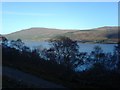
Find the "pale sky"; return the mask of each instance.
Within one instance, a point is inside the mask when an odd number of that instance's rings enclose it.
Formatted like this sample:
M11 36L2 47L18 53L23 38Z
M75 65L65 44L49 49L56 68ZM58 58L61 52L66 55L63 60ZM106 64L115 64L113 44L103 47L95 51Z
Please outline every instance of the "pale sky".
M24 29L27 29L33 27L42 27L49 28L68 29L79 29L83 30L84 29L88 29L106 26L117 26L118 24L118 3L116 2L2 2L2 10L0 13L1 15L2 13L2 29L0 32L0 33L5 34L6 34Z

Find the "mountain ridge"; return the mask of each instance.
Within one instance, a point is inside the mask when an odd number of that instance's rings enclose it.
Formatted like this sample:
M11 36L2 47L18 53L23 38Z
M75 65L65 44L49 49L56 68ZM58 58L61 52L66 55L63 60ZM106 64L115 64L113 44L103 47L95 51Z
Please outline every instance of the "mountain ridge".
M118 28L117 26L106 26L97 28L89 29L82 30L66 29L61 29L47 28L43 28L35 27L27 29L26 29L19 31L15 32L5 35L3 35L9 39L14 39L12 40L19 38L23 40L24 41L43 41L48 40L57 36L66 36L74 40L81 41L81 40L84 41L105 41L118 42L119 37L120 38L118 34L119 29Z

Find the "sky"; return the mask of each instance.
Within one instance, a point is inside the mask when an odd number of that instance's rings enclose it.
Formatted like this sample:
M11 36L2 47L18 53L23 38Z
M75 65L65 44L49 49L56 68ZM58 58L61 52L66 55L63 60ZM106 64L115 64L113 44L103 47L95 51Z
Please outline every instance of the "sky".
M78 30L88 29L106 26L117 26L118 24L118 3L116 2L2 2L2 9L0 13L1 16L2 14L2 29L0 32L0 34L7 34L24 29L26 29L34 27L56 28L59 29L80 29Z
M119 0L0 0L3 2L119 2Z

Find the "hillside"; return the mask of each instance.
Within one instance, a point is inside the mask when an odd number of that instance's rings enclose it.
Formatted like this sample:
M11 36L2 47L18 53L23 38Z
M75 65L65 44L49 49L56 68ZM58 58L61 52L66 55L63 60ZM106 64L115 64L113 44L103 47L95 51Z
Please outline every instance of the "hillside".
M72 39L80 41L80 40L85 41L89 41L89 42L91 41L94 42L92 41L97 42L104 42L102 41L110 43L109 42L111 43L114 42L118 42L118 40L120 37L120 35L118 35L118 27L100 27L102 28L98 28L87 30L83 30L85 31L81 30L72 32L69 32L64 34Z
M29 28L31 29L27 29L16 32L10 34L4 35L9 39L15 39L19 38L23 40L37 41L46 40L47 40L55 36L65 34L63 33L71 32L68 30L63 30L55 29L41 28Z
M118 42L118 39L119 37L120 39L120 35L118 38L118 32L118 27L99 27L101 28L97 28L85 30L63 30L59 29L43 28L32 28L23 30L9 34L5 35L8 39L15 39L19 38L25 41L39 41L50 40L48 39L53 38L57 36L62 35L69 37L74 40L88 42L94 42L92 41L97 42L101 41L108 42Z

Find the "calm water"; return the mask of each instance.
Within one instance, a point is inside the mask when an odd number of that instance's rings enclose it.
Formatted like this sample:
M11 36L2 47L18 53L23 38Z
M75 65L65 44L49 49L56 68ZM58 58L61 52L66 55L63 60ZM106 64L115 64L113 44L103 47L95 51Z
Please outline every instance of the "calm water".
M95 46L100 46L105 53L112 53L114 50L114 46L118 45L116 44L85 44L79 43L79 45L80 49L78 49L82 52L86 52L90 53L93 49Z
M93 52L93 48L96 46L100 46L102 49L104 53L113 53L114 49L114 46L118 45L116 44L90 44L78 43L79 47L79 51L82 52L87 52L89 54L92 50ZM42 49L47 48L47 49L51 47L50 43L46 42L25 42L25 44L31 48L38 48L42 50ZM90 67L91 67L90 63L89 65L81 65L76 68L75 71L81 71L85 70Z
M114 50L114 46L118 45L116 44L90 44L78 43L79 47L80 47L79 50L81 52L86 52L90 53L93 49L95 46L100 46L105 53L112 53ZM26 46L29 46L31 48L38 48L36 47L43 48L47 48L47 49L51 47L50 43L48 42L25 42Z

